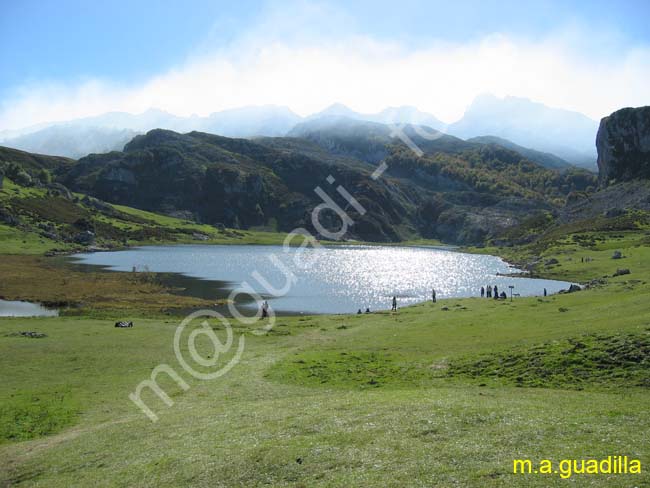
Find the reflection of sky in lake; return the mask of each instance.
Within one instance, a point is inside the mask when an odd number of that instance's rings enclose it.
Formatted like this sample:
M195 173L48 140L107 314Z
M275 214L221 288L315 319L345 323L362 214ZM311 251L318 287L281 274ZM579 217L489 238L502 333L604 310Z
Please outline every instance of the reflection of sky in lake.
M39 304L22 301L6 301L0 299L0 317L25 317L48 316L58 316L58 310L47 309Z
M438 298L479 296L481 286L495 286L509 293L508 285L515 285L514 292L523 296L542 295L545 287L551 294L568 287L568 283L548 280L506 277L496 274L517 272L498 257L460 253L447 250L427 248L366 246L338 246L319 249L305 249L301 255L296 248L286 250L279 246L262 246L242 245L224 246L185 245L179 246L144 247L129 250L78 255L74 257L86 264L105 265L114 270L129 271L135 266L139 269L147 268L152 271L181 273L198 278L231 282L235 288L245 281L261 294L265 294L264 287L252 276L255 271L279 290L287 283L279 263L295 274L296 282L285 296L269 299L273 309L280 311L326 313L351 313L360 308L383 309L389 308L392 295L398 296L399 307L431 299L432 288L436 289Z

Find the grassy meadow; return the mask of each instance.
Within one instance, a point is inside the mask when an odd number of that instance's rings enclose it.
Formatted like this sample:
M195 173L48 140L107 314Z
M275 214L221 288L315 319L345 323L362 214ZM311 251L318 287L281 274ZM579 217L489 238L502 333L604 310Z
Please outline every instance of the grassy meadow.
M645 231L581 233L557 240L541 251L536 274L592 284L579 293L501 301L476 298L443 300L388 312L358 315L278 317L271 332L258 336L262 324L234 325L234 345L243 337L245 345L241 360L226 375L203 382L184 372L173 352L173 336L181 318L155 313L162 289L149 290L121 309L135 320L134 329L118 329L99 313L103 302L90 300L77 316L50 318L0 318L0 485L56 487L81 486L396 486L615 486L650 486L646 467L650 459L650 312L650 249ZM599 459L621 454L643 461L642 474L574 475L567 481L558 475L512 474L513 459ZM127 397L162 362L174 368L189 385L187 392L163 373L157 380L175 403L169 408L147 389L141 397L160 418L153 424ZM206 358L213 350L208 340L197 339L197 350ZM524 258L521 249L493 250L512 258ZM36 339L15 335L21 331L39 331L48 336ZM226 338L224 327L212 321L211 326L223 342ZM619 268L628 268L631 274L612 277ZM218 363L225 364L232 356L235 346ZM189 357L186 341L181 341L183 357ZM612 260L614 250L620 250L624 258ZM138 314L136 301L145 304ZM155 285L134 283L135 288Z
M19 218L19 225L9 225L0 221L0 254L26 254L39 255L49 251L68 252L85 249L70 238L75 234L87 228L87 223L92 221L92 227L96 235L96 246L103 248L116 248L126 246L143 245L196 243L207 244L282 244L286 234L275 232L221 228L124 206L101 203L99 207L88 201L83 194L72 194L70 198L54 194L46 189L20 186L5 178L0 192L0 211L4 206ZM51 239L52 234L58 235L59 239Z

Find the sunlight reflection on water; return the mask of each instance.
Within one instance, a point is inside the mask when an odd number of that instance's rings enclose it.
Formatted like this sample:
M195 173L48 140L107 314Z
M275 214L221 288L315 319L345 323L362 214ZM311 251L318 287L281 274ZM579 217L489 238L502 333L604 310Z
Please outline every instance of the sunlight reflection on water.
M551 294L568 287L570 283L547 280L498 276L497 273L512 273L517 271L499 258L494 256L468 254L433 248L362 246L342 246L305 250L305 260L309 265L303 268L294 263L295 248L287 251L280 246L222 246L184 245L178 246L143 247L124 251L81 254L73 257L86 264L104 265L114 270L129 271L135 266L140 269L146 267L153 271L180 273L202 279L229 281L236 287L245 280L261 293L265 291L251 276L256 270L274 286L281 288L285 282L283 274L269 259L274 255L297 276L297 282L286 296L269 299L276 311L324 313L351 313L369 307L373 310L390 308L392 296L398 296L399 307L430 299L434 287L439 299L458 297L479 296L480 286L497 285L499 289L509 292L508 285L515 285L514 292L523 296L542 295L545 287Z

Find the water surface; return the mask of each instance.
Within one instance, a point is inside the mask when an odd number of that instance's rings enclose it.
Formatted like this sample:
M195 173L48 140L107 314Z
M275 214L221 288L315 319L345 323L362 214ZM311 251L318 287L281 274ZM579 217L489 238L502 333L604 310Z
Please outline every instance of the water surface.
M296 248L287 250L280 246L234 245L179 245L175 246L149 246L114 252L99 252L72 256L77 262L90 265L100 265L116 271L148 270L158 272L178 273L221 285L214 287L214 299L221 298L245 282L267 299L276 312L307 313L353 313L360 309L390 309L393 295L397 297L399 307L430 300L434 287L439 299L476 296L480 296L480 288L494 285L510 294L509 286L514 286L513 292L522 296L542 295L545 287L550 295L568 287L571 283L549 280L502 276L498 275L519 272L496 256L469 254L435 248L378 246L340 246L300 251ZM275 289L282 289L287 282L282 267L294 274L295 282L285 296L273 297L254 276L254 272Z
M44 308L41 304L24 301L8 301L0 299L0 317L33 317L44 316L49 317L54 316L58 316L58 311L53 309Z

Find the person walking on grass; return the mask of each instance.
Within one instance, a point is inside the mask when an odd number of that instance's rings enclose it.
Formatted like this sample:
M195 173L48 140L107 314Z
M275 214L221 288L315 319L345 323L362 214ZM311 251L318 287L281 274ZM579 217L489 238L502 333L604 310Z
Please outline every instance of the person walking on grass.
M486 291L486 296L488 299L491 298L492 294L492 289L490 285L488 285Z
M485 288L482 286L480 290L481 299L482 298L484 298L485 294Z
M436 303L437 299L436 294L436 290L434 289L432 289L432 302L435 303Z
M392 301L392 307L391 311L397 311L397 301L396 296L393 296Z

